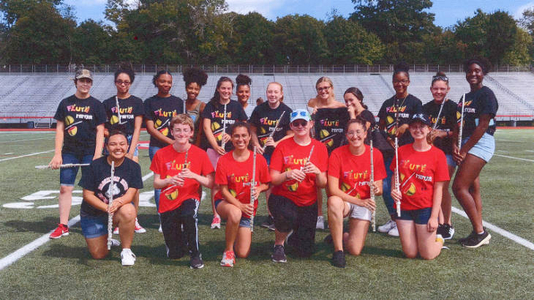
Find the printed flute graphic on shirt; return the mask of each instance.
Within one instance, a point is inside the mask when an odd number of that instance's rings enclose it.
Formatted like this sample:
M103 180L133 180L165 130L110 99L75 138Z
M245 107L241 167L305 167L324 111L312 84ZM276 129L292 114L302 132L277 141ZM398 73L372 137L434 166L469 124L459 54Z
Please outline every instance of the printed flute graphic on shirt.
M345 125L350 118L350 116L346 108L342 107L342 108L319 108L314 116L315 122L315 138L317 139L326 146L329 153L330 153L341 145L344 139L344 134L343 134Z
M154 111L154 115L158 118L154 123L154 125L155 129L165 136L169 136L170 133L169 124L172 118L178 115L178 113L176 110L170 111L163 111L162 109L158 109L160 110Z
M89 106L78 106L75 104L67 106L67 112L78 112L81 114L76 114L74 118L72 115L67 115L64 120L66 128L65 129L70 136L76 136L78 129L77 125L81 124L85 120L93 120L93 115L89 114L91 107ZM75 122L75 118L76 120L82 119Z
M216 111L212 113L212 122L211 127L214 137L219 144L222 140L222 136L223 138L224 131L228 125L231 125L235 123L235 120L231 120L232 116L232 111L227 111L226 114L224 112Z

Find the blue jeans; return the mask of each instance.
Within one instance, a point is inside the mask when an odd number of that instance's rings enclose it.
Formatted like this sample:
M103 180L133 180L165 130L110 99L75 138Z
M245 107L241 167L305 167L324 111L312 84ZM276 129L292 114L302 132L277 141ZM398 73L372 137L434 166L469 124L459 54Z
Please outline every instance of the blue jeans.
M384 162L386 170L387 177L383 180L383 194L382 196L387 209L389 214L392 215L396 214L394 207L394 201L392 197L391 196L391 182L393 174L393 172L390 168L392 161L393 157L385 158Z
M157 210L159 213L159 203L161 190L159 189L154 189L155 204L156 204ZM149 156L151 161L152 161L156 153L160 148L155 146L149 146Z

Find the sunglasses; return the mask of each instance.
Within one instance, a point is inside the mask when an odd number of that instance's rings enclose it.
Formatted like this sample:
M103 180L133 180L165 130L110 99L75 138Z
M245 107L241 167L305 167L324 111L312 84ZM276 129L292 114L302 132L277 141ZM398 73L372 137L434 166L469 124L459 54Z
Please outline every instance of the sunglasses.
M302 120L296 120L291 124L295 127L300 127L298 126L305 127L308 125L308 121Z
M448 77L439 75L435 76L432 77L432 82L439 80L447 82L449 81Z

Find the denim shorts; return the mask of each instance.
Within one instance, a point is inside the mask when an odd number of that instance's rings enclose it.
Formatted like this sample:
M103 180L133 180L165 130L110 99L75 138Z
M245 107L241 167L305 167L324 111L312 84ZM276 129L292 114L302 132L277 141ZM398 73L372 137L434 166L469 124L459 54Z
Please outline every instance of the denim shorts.
M450 154L446 154L447 165L451 167L454 167L454 169L457 165L453 157L454 156Z
M64 186L74 186L75 181L78 171L79 167L71 167L69 168L64 168L60 169L60 184ZM88 164L92 162L94 155L79 155L68 153L63 153L62 156L63 164ZM89 167L82 167L82 178L85 172L84 171Z
M127 135L127 141L129 146L127 151L129 152L133 135ZM138 151L139 145L140 144L137 144L134 152L134 156L137 157L138 157L139 153ZM104 155L108 155L109 154L106 147L104 147L103 153ZM107 144L109 138L106 138L105 140L105 144Z
M396 218L398 219L403 220L413 221L417 224L419 224L426 225L431 215L432 208L422 208L424 209L412 210L401 210L401 216Z
M239 225L239 227L246 227L250 228L250 224L251 222L250 218L245 218L247 217L242 216ZM215 207L217 210L218 205L223 201L225 201L222 199L216 199L214 205L215 203Z
M86 239L90 239L99 237L108 234L107 228L108 220L108 214L103 214L98 216L91 216L81 217L80 222L82 230L82 233Z
M488 163L494 154L495 150L495 140L493 136L485 132L484 134L477 143L472 147L468 153L475 156L481 158ZM462 140L462 145L465 144L470 137L468 137Z

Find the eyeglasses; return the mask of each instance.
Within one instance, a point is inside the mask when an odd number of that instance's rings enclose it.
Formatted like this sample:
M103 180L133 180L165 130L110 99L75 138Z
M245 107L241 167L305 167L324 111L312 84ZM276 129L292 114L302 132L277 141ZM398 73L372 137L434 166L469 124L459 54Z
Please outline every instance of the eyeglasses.
M316 89L320 92L324 90L327 90L331 88L331 86L326 86L328 87L320 87Z
M359 136L363 134L366 131L361 130L358 130L354 131L349 131L345 134L350 137L356 136Z
M395 84L399 84L398 83L404 84L404 85L409 83L409 80L405 79L401 80L393 80L394 85Z
M300 120L296 120L291 124L295 127L300 127L298 126L305 127L308 125L308 121L302 120L298 119Z
M130 85L131 83L130 81L126 81L118 80L114 82L118 85L124 85L122 84L126 85Z
M449 81L448 77L439 75L435 75L437 76L433 76L432 79L432 83L438 80L441 80L447 82Z

